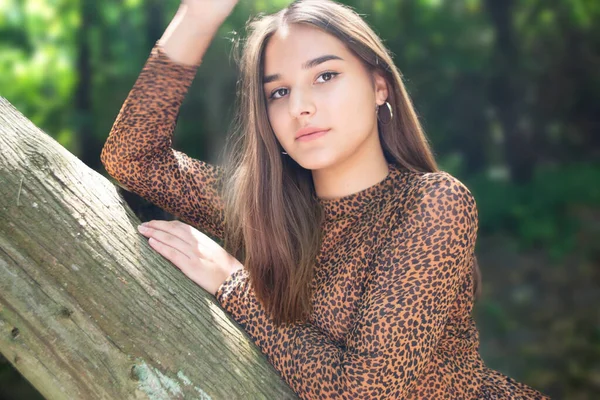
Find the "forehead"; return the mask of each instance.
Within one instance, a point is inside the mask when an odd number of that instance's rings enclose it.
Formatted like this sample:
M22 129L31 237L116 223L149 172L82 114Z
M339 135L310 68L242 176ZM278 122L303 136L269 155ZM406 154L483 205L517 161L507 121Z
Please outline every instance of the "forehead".
M302 64L308 60L329 54L334 54L348 61L357 61L347 48L344 43L334 36L314 26L302 24L290 24L277 30L269 40L266 47L264 56L265 74L283 73L287 70L294 69L300 69Z

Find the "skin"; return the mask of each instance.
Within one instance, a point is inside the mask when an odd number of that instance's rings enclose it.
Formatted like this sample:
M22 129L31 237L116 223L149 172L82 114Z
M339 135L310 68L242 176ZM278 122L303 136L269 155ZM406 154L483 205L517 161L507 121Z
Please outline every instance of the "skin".
M228 253L217 243L201 232L189 225L179 221L172 221L154 220L138 225L138 231L149 239L149 245L178 268L189 278L201 287L214 296L219 288L229 275L243 267L237 259Z
M376 106L385 104L388 94L386 82L382 76L370 73L342 42L333 36L312 26L302 25L291 25L274 33L265 50L265 76L278 75L263 86L267 104L268 116L278 141L288 154L301 166L312 171L316 192L319 197L327 199L337 198L363 190L383 180L389 171L378 136ZM241 263L210 238L189 225L178 221L153 220L140 225L139 232L149 239L150 246L171 262L198 285L214 296L219 288L232 273L243 267ZM192 22L198 18L216 20L211 32L215 30L231 11L237 1L209 0L186 0L179 14L166 31L164 43L173 59L187 63L194 63L201 59L202 49L193 54L184 50L180 41L199 36L197 25ZM326 135L308 142L297 141L295 137L297 130L308 125L330 130ZM319 63L308 69L302 68L306 62L326 55L333 55L339 58Z
M376 105L384 104L388 96L387 86L384 78L378 74L371 74L356 56L337 38L315 27L308 25L292 24L286 29L280 29L269 41L265 50L265 76L278 75L277 79L264 85L269 119L278 141L289 155L301 166L312 171L316 193L320 198L331 199L341 197L363 190L383 180L389 172L378 135ZM308 142L297 141L295 137L297 130L306 126L314 126L331 130L326 135ZM326 61L308 69L302 69L303 63L325 55L334 55L343 59Z

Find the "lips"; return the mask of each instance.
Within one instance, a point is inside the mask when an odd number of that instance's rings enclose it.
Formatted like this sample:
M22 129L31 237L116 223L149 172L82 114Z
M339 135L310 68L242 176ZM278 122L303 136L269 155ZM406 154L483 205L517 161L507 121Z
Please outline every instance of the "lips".
M319 132L324 132L329 130L330 129L309 126L307 127L302 128L296 132L295 138L298 139L304 136L310 135Z

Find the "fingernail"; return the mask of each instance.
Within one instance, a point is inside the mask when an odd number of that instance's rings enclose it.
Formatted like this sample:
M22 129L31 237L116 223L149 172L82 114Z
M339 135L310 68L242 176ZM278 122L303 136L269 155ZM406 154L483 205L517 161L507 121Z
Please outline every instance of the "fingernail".
M143 225L140 225L139 224L138 229L140 232L144 232L147 231L148 228L142 224Z

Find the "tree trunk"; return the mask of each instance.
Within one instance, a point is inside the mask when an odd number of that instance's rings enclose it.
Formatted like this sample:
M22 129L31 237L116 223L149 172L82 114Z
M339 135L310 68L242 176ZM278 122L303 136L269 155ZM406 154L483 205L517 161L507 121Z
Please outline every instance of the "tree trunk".
M101 165L99 154L102 145L99 141L94 131L93 120L93 74L92 51L91 47L92 35L91 33L94 28L94 0L81 0L79 8L81 20L81 28L76 36L77 66L78 82L75 89L75 107L74 111L76 119L76 135L78 148L81 161L89 167L95 170L100 169Z
M525 98L526 92L525 88L526 82L521 76L520 56L513 26L513 15L516 2L512 0L486 0L484 4L495 32L495 42L492 61L494 65L493 73L490 79L490 97L497 113L498 119L503 131L504 153L512 179L515 183L522 184L528 183L532 178L536 161L533 143L533 127L529 126L524 118L526 103Z
M85 165L24 117L0 96L0 351L43 396L49 399L160 399L185 398L216 399L283 399L296 397L241 328L222 310L211 296L153 250L136 230L139 221L118 195L115 186Z

